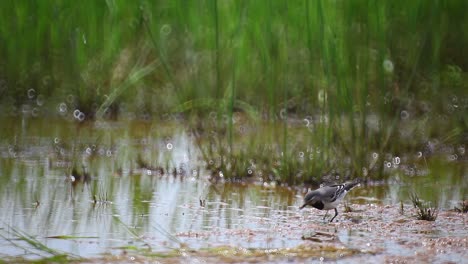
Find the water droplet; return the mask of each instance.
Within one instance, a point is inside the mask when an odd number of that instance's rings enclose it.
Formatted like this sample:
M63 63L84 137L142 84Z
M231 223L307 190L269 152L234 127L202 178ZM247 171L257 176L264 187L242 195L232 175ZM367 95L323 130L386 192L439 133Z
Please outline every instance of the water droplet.
M280 115L280 119L285 119L286 117L286 115L287 113L285 108L283 108L282 110L281 108L279 115Z
M67 112L67 105L63 102L58 105L58 109L59 113L63 114Z
M80 112L77 118L79 122L80 120L80 122L84 121L85 117L85 114L82 112Z
M217 116L216 112L213 111L209 113L209 118L214 121L214 119L215 121Z
M162 35L167 36L172 32L172 29L170 25L168 24L166 24L162 26L160 31Z
M39 114L39 109L35 107L34 107L31 112L31 113L33 117L37 117Z
M167 142L166 147L168 150L172 150L173 148L173 144L172 143L168 143Z
M323 89L322 89L318 91L318 99L319 103L322 103L326 101L327 99L327 94L325 90Z
M74 101L75 100L73 95L71 94L67 96L67 99L66 99L69 104L72 104Z
M400 115L401 119L405 120L409 118L409 116L410 116L408 111L404 110L402 111L401 111Z
M388 73L392 73L394 70L394 66L392 61L388 59L385 59L383 62L383 66L384 70Z
M393 159L393 163L398 165L399 163L400 165L400 157L396 157Z
M73 113L74 118L78 119L79 115L81 112L79 109L75 109Z
M462 155L466 154L465 153L465 147L463 146L459 146L458 148L458 152Z
M37 106L42 106L44 103L44 96L41 94L39 94L36 99L36 102Z
M29 99L33 99L35 97L36 93L36 91L32 88L27 91L27 95Z

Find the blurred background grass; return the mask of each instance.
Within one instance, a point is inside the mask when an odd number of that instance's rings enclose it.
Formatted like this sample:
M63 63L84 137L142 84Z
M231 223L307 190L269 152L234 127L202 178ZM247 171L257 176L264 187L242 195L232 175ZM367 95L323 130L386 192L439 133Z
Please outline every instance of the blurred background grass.
M45 1L6 1L1 3L0 30L0 111L8 116L29 113L47 117L74 113L75 109L84 114L85 119L130 117L156 120L182 116L196 133L214 129L216 138L209 144L203 144L206 163L218 157L218 162L213 162L213 173L234 171L226 176L246 175L256 160L266 160L271 178L281 177L290 182L305 181L304 176L342 166L351 170L348 174L354 176L369 170L377 152L380 175L390 158L382 158L386 152L394 156L421 150L430 139L437 138L440 142L456 145L467 141L468 107L467 57L468 37L468 2L463 0L441 1L307 1L244 1L209 0L205 1ZM245 118L255 134L244 143L251 147L234 148L246 127L239 126ZM236 173L233 164L243 164ZM273 125L257 125L265 121Z

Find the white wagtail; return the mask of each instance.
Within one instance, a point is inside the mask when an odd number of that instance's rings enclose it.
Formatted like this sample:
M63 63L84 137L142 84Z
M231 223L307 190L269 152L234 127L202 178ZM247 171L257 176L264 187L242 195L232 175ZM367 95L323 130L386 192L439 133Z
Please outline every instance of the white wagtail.
M330 221L331 223L338 214L337 207L344 197L345 197L346 193L360 183L358 182L354 182L352 183L348 183L336 185L325 186L315 190L310 191L306 194L304 200L304 204L298 209L301 209L307 206L311 206L317 209L322 210L327 210L335 209L335 214Z

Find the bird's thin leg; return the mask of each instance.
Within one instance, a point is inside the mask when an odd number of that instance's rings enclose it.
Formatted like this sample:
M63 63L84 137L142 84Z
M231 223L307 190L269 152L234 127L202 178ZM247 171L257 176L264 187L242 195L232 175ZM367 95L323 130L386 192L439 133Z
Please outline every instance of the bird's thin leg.
M328 214L328 210L326 210L326 214L324 215L323 220L325 220L325 219Z
M335 210L335 215L334 216L330 221L331 223L338 214L337 208L333 209Z

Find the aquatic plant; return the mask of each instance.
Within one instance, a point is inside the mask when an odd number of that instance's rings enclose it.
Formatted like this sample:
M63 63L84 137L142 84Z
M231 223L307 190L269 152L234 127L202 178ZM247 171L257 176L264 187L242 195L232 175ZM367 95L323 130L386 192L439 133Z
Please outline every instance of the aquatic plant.
M468 211L468 201L466 200L462 200L464 201L460 201L459 204L460 208L456 207L455 206L454 210L461 213L467 213Z
M418 220L435 221L437 218L438 213L438 209L437 206L430 206L430 204L426 202L421 201L416 193L412 192L414 193L409 194L414 207L415 208L417 209L417 214L416 216Z

